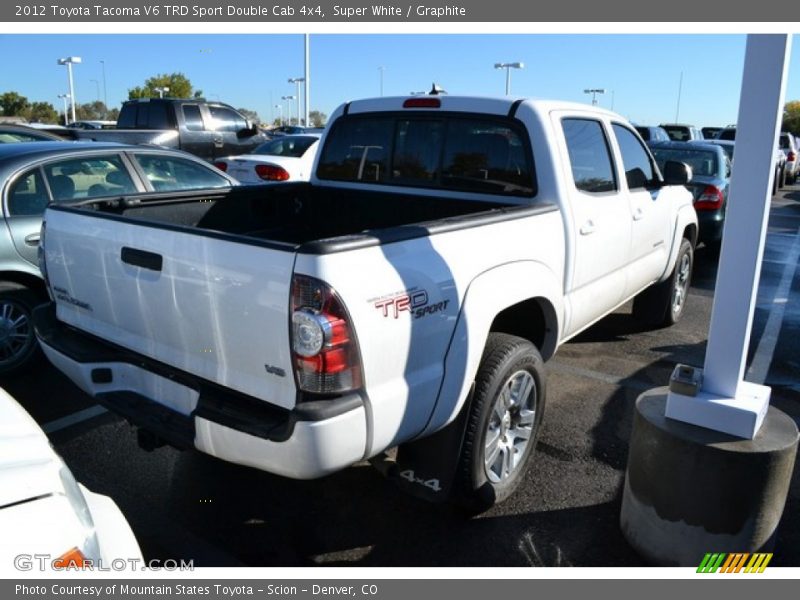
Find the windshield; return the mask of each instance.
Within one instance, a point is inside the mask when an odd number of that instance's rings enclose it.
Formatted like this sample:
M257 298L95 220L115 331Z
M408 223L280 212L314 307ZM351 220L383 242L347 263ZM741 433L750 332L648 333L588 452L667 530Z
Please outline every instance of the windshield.
M666 149L654 148L653 153L659 167L663 172L666 161L675 161L685 163L691 167L694 176L717 176L719 169L718 155L711 151L700 150Z
M291 157L300 158L319 138L312 136L287 136L278 138L257 146L250 154L253 154Z

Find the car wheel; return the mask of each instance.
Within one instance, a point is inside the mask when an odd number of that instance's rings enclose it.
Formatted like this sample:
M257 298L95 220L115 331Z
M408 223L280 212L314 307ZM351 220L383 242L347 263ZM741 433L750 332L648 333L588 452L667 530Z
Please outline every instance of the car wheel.
M665 281L654 285L637 295L633 304L633 315L640 321L650 326L657 327L665 327L670 326L678 322L684 313L693 268L694 252L691 243L685 237L681 243L672 273Z
M30 290L23 286L11 283L7 283L0 286L0 376L9 374L26 365L36 352L38 346L35 336L31 316L33 308L39 304L37 296Z
M471 513L481 512L509 497L522 481L535 446L542 419L545 399L545 375L542 358L535 346L527 340L507 334L490 333L475 381L461 454L453 500Z

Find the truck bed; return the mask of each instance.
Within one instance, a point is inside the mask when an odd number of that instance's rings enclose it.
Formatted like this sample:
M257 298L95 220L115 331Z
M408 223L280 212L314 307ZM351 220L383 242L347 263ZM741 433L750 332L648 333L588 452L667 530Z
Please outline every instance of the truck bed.
M103 213L156 224L200 229L296 246L333 238L366 236L382 238L378 231L416 224L481 215L487 218L510 207L521 208L511 204L454 199L420 195L359 191L313 186L307 183L276 186L241 186L222 191L166 196L154 194L147 197L87 205ZM404 238L413 233L406 230Z

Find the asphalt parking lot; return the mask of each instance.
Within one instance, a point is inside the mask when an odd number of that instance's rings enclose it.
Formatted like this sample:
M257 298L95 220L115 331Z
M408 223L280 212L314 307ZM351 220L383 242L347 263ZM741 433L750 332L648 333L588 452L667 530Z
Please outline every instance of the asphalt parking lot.
M102 411L43 359L27 372L0 382L46 428L55 447L81 482L92 490L112 496L128 518L147 558L195 559L195 566L308 566L313 565L414 566L638 566L644 563L625 543L617 524L635 398L644 390L665 384L676 362L702 365L713 296L717 257L700 247L685 318L673 328L651 332L638 328L627 305L563 347L550 363L546 417L534 462L521 489L509 501L470 521L444 507L428 505L400 493L373 468L363 464L318 481L298 482L222 462L203 455L164 447L148 454L137 447L135 431L124 420ZM774 199L748 363L748 378L773 386L773 404L800 422L800 274L796 266L800 247L800 186L788 187ZM800 566L800 476L796 469L771 565Z

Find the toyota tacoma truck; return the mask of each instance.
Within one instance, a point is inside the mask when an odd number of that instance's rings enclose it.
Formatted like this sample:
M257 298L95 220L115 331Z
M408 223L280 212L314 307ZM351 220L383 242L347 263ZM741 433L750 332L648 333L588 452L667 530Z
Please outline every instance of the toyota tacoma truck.
M311 182L169 195L133 195L46 210L39 261L53 301L34 312L37 335L48 358L83 390L140 428L140 442L148 448L164 442L292 478L317 478L370 458L409 492L481 510L509 496L523 477L541 426L546 397L544 362L566 341L632 298L634 316L659 327L674 323L684 313L698 223L686 185L691 172L684 163L669 162L661 173L641 138L624 118L599 108L558 102L443 96L355 100L338 108L321 143Z

